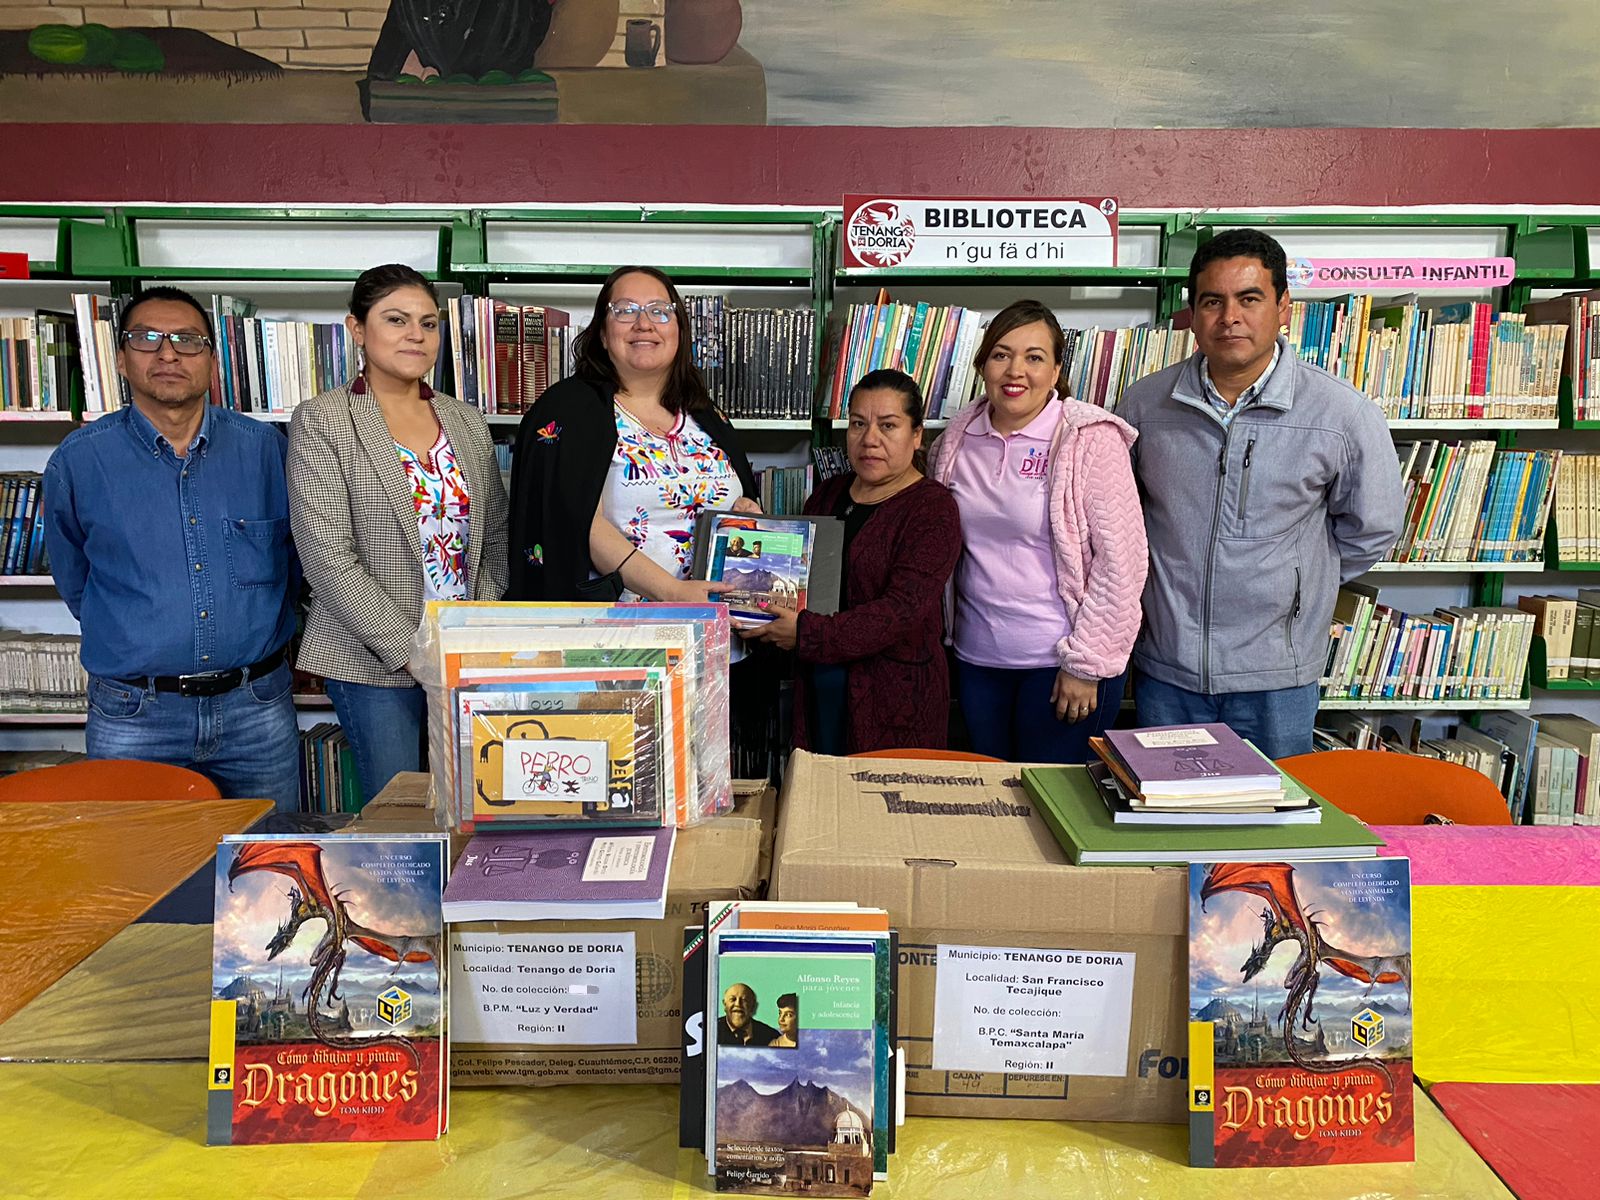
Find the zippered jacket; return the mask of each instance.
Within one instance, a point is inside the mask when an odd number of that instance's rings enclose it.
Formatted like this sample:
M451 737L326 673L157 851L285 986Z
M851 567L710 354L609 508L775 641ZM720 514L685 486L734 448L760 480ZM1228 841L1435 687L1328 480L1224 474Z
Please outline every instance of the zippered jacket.
M1125 422L1097 406L1063 397L1062 417L1050 445L1048 475L1048 519L1059 594L1071 628L1056 648L1060 668L1080 679L1104 680L1124 671L1140 625L1139 597L1146 578L1145 533L1127 451L1138 435ZM929 477L948 487L968 428L987 402L982 400L956 414L929 453ZM953 629L951 606L947 603L947 627Z
M1130 385L1116 411L1141 434L1133 452L1148 537L1150 567L1143 595L1144 626L1133 656L1134 666L1158 680L1202 694L1273 690L1314 683L1323 673L1337 589L1386 555L1401 529L1404 499L1396 453L1381 410L1372 400L1325 371L1300 361L1280 336L1279 361L1263 392L1227 425L1203 396L1199 354Z

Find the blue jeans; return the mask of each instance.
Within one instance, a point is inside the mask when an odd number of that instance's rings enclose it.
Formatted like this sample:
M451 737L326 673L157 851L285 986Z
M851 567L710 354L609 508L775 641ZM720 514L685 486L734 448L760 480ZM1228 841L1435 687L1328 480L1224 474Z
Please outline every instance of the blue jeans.
M426 696L420 685L392 688L327 679L326 687L353 753L364 802L370 801L396 774L421 770L421 746L426 714Z
M1115 721L1124 693L1125 673L1099 683L1096 712L1076 723L1058 719L1050 699L1057 673L1054 667L1013 669L982 666L956 660L956 678L960 707L974 751L1011 762L1082 763L1090 757L1089 738L1100 734Z
M274 671L215 697L186 697L96 676L89 678L86 750L91 759L132 759L165 763L195 770L212 780L226 798L271 798L279 812L295 812L300 808L299 737L291 693L291 671L282 663Z
M1316 682L1298 687L1263 691L1211 694L1195 693L1138 673L1135 680L1137 717L1140 727L1221 722L1252 743L1264 754L1273 760L1312 751L1312 730L1320 699L1320 688Z

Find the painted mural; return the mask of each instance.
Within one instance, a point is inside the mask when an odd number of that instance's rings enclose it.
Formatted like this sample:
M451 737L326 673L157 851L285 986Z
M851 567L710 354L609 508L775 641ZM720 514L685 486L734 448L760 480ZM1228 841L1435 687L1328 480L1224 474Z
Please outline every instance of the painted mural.
M1549 0L1528 12L1469 0L1328 0L1311 7L1231 0L1189 6L1158 0L1089 5L1062 0L261 0L142 0L122 9L62 0L0 0L0 112L6 120L106 121L772 124L905 126L1000 125L1108 128L1282 126L1505 128L1600 126L1600 31L1593 0Z

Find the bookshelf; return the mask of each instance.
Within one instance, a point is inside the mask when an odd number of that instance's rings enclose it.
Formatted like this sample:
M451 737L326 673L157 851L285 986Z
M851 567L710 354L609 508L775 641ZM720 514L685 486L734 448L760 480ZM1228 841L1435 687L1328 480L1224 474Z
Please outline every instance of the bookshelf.
M904 273L840 268L838 208L730 206L677 208L627 204L551 207L96 206L0 205L0 248L27 252L32 279L0 281L0 316L68 308L74 290L124 295L149 282L173 283L206 297L215 292L249 297L262 315L308 320L341 320L350 280L374 262L406 261L436 283L443 296L478 295L587 313L602 279L620 262L646 262L668 271L687 296L718 296L731 307L807 309L815 322L810 355L821 388L831 360L829 341L843 307L869 299L883 286L899 300L963 304L987 316L1021 295L1038 295L1071 327L1117 327L1162 320L1181 310L1189 257L1213 233L1240 225L1262 228L1280 239L1292 256L1509 256L1516 262L1515 283L1497 293L1452 293L1450 298L1493 299L1501 309L1600 284L1600 210L1545 213L1533 210L1427 212L1415 210L1123 211L1119 219L1119 261L1115 267L967 267ZM1554 563L1451 562L1383 563L1372 569L1375 582L1442 603L1499 603L1515 591L1568 586L1573 572L1600 571L1600 563ZM1568 390L1554 419L1394 419L1389 425L1397 437L1483 436L1511 449L1525 436L1556 447L1600 429L1600 421L1576 421ZM801 465L813 444L836 439L845 422L814 416L735 419L759 465ZM39 470L58 440L77 423L72 414L0 412L0 470ZM61 633L72 627L47 577L0 578L4 622ZM521 416L498 413L487 418L498 436L509 437ZM1471 711L1471 701L1407 703L1439 711ZM1336 701L1329 707L1382 708L1377 702ZM287 414L257 414L280 424Z

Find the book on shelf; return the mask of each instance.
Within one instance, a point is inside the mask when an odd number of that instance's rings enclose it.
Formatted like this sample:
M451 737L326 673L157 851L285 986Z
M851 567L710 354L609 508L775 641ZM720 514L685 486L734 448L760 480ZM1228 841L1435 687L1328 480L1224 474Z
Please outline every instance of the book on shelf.
M917 381L925 400L925 414L928 419L946 418L973 401L980 388L980 380L972 361L982 336L983 318L977 310L917 302L897 303L881 288L874 302L849 305L831 336L832 361L827 392L827 415L834 420L847 416L849 392L856 382L872 371L885 368L901 370Z
M211 400L223 408L254 414L290 414L302 401L355 379L358 367L358 350L343 321L312 321L258 316L255 302L226 295L212 295L210 307L216 342ZM439 379L438 363L426 379L431 385Z
M1559 330L1564 344L1563 362L1561 376L1571 394L1574 419L1581 421L1600 419L1600 338L1600 288L1531 302L1523 306L1529 326L1550 326Z
M217 852L206 1130L208 1144L436 1140L448 1127L447 987L441 898L448 867L449 842L445 834L345 834L321 836L227 835Z
M744 901L711 907L704 928L686 931L684 1024L704 1031L697 1043L686 1037L683 1050L680 1143L702 1147L717 1190L753 1194L867 1195L875 1180L887 1179L902 1094L894 1031L896 942L884 911L834 903L811 905Z
M1292 301L1287 338L1298 357L1337 376L1372 398L1390 419L1518 419L1555 420L1565 333L1529 322L1523 314L1497 311L1487 302L1460 302L1428 308L1413 294L1374 307L1371 294L1353 294L1333 299Z
M1263 755L1224 723L1210 723L1107 730L1103 738L1091 739L1091 748L1121 780L1132 796L1145 805L1185 806L1213 803L1226 805L1279 804L1285 799L1282 775Z
M1103 329L1098 327L1064 329L1063 371L1072 398L1114 410L1126 388L1140 378L1184 361L1196 350L1193 334L1188 328L1176 328L1171 321L1154 325L1146 324L1125 328Z
M1410 863L1406 858L1387 857L1347 862L1220 862L1189 867L1189 1163L1198 1167L1275 1167L1414 1160ZM1282 945L1278 960L1297 962L1286 976L1264 967Z
M1210 805L1182 809L1164 808L1139 803L1136 794L1129 792L1104 762L1092 761L1086 768L1115 824L1169 826L1316 824L1320 822L1322 810L1298 782L1283 775L1285 797L1292 802L1286 808L1276 808L1266 805L1214 806Z
M1546 682L1560 682L1572 678L1572 656L1577 617L1578 602L1572 598L1550 595L1524 595L1517 598L1517 608L1534 615L1533 635L1542 640L1545 650Z
M31 316L0 317L0 412L70 412L79 393L78 376L74 368L78 353L76 323L73 315L40 309Z
M1558 810L1561 818L1558 823L1585 826L1600 825L1600 725L1575 713L1539 712L1538 717L1538 732L1560 743L1555 749L1572 749L1566 760L1571 765L1571 773L1562 775L1559 805L1546 805L1546 815ZM1535 818L1539 815L1536 805Z
M41 514L42 494L42 477L36 472L11 472L0 474L0 574L7 576L40 576L50 573L44 537L44 521Z
M772 604L826 614L838 612L843 560L843 522L833 517L780 517L708 511L697 518L691 577L731 585L733 589L720 595L718 600L729 605L730 620L744 624L764 624L773 619Z
M525 830L475 834L461 852L444 894L443 917L449 923L488 920L612 920L659 919L664 915L676 826L651 830L600 832L589 830Z
M1323 699L1394 700L1516 700L1522 693L1532 643L1533 615L1509 606L1441 607L1428 614L1409 614L1380 602L1375 588L1348 584L1341 588L1330 630L1330 640L1322 683Z
M1358 821L1313 793L1307 793L1322 810L1321 821L1309 824L1168 827L1116 824L1084 767L1027 767L1022 770L1023 785L1059 844L1074 865L1152 865L1191 862L1297 860L1374 856L1380 840Z
M570 313L556 307L517 304L469 293L446 300L440 358L451 366L446 391L488 415L514 415L525 411L549 385L572 374L572 340L579 328L572 325Z
M1558 563L1592 563L1600 560L1600 500L1600 453L1563 453L1561 469L1556 480L1552 521L1555 528L1554 542Z
M354 813L360 811L364 803L353 751L346 734L337 722L324 721L300 732L300 786L302 811L313 813Z
M1564 460L1561 451L1500 449L1492 442L1482 439L1459 442L1421 441L1395 444L1405 488L1405 514L1402 530L1385 559L1394 562L1538 562L1543 561L1545 530Z
M83 383L83 412L87 414L112 411L132 402L127 383L116 369L116 328L123 301L119 298L101 296L90 293L74 293L72 297L80 367Z
M0 712L27 714L44 713L83 714L87 707L87 678L80 661L80 638L76 635L30 633L5 629L0 631Z
M731 420L805 420L811 418L815 388L814 361L815 314L810 308L733 308L719 295L691 295L683 298L692 336L691 354L707 386L713 404Z
M1479 717L1477 728L1483 734L1505 745L1517 764L1516 775L1507 795L1513 824L1525 824L1537 766L1536 760L1538 715L1501 711L1484 713Z
M757 471L760 507L764 513L780 516L796 516L801 514L803 506L815 487L816 467L809 465L784 467L772 466Z

